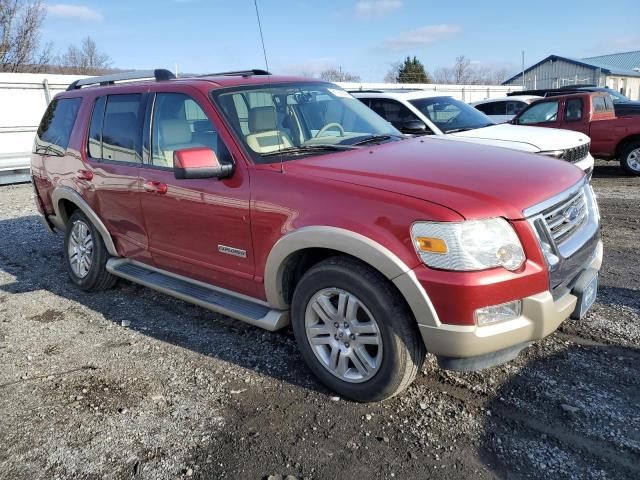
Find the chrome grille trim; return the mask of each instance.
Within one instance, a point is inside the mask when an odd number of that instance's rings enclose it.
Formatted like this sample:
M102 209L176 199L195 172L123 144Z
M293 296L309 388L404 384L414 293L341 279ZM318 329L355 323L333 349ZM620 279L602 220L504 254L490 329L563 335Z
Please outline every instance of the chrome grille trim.
M571 148L565 150L561 158L571 163L575 163L585 158L589 154L590 146L590 142L587 142L586 144Z
M588 263L588 259L592 258L599 240L599 217L596 199L587 178L585 178L569 189L545 201L524 210L525 217L535 234L548 268L549 276L549 289L556 300L570 289L572 282ZM570 208L576 208L572 213L573 220L569 221L564 217L564 213Z
M545 224L554 241L558 244L577 230L587 218L587 208L584 190L582 189L568 199L542 212Z

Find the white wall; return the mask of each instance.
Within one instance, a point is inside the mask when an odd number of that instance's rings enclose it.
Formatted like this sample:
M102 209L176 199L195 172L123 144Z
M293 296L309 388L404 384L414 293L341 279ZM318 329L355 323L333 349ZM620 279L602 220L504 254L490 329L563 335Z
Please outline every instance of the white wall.
M387 83L371 83L349 82L337 82L338 85L348 90L361 89L365 90L368 89L396 89L407 88L441 92L443 95L447 95L463 101L467 103L486 99L503 97L508 93L522 90L522 86L517 86L511 85L507 86L485 85L453 85L431 84L409 84Z
M83 76L73 75L33 74L19 73L0 73L0 183L7 183L11 181L19 181L25 178L25 169L29 168L30 154L36 131L49 102L57 93L66 89L68 84Z

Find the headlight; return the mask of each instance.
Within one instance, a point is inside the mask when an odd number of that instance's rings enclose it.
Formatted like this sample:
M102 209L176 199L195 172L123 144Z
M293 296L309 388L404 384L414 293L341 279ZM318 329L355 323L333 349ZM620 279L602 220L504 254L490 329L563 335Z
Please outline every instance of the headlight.
M565 152L564 150L553 150L549 151L544 151L538 152L539 154L552 157L557 158L559 159L563 157Z
M481 270L501 266L509 270L516 270L521 266L525 259L524 251L515 232L509 223L501 218L458 222L418 222L412 225L412 236L417 253L425 264L431 267L448 270L467 271Z

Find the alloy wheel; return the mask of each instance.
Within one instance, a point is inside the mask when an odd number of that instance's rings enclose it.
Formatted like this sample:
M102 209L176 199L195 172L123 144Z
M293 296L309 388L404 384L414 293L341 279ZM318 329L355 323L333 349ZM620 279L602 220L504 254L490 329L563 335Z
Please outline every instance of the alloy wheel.
M93 240L91 230L87 224L80 220L76 220L73 224L68 243L68 256L70 265L73 272L78 278L83 278L87 276L91 268L93 257Z
M354 295L347 291L336 288L325 288L314 294L307 305L305 315L305 330L307 339L315 355L322 365L333 375L346 382L359 383L369 380L378 372L382 360L383 346L381 333L376 320L363 303Z

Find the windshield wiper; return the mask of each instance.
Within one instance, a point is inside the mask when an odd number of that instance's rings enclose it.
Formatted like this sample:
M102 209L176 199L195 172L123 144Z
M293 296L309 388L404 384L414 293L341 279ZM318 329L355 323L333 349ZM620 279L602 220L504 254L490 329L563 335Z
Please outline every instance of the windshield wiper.
M394 138L392 135L385 134L387 135L372 135L361 140L353 143L351 145L355 146L387 140Z
M270 156L274 156L282 154L289 155L301 154L325 151L338 151L351 150L357 148L357 147L346 145L333 145L327 144L325 145L304 145L293 147L286 148L278 150L272 152L262 153L261 156L265 157Z
M475 129L471 127L466 127L464 128L460 128L448 130L447 129L444 133L448 134L449 133L454 133L467 131Z

